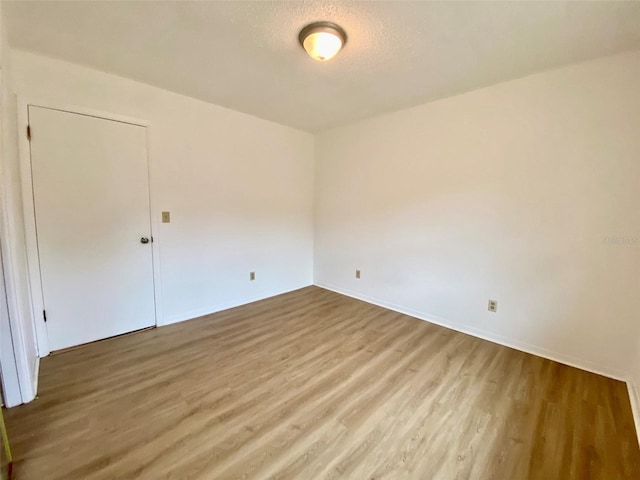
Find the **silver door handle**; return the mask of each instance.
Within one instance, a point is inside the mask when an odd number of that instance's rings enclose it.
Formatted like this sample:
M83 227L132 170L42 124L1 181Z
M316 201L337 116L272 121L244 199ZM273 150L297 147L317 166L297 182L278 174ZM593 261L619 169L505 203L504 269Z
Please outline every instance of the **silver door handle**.
M148 244L149 242L149 238L145 237L142 237L140 240L141 243L144 244Z

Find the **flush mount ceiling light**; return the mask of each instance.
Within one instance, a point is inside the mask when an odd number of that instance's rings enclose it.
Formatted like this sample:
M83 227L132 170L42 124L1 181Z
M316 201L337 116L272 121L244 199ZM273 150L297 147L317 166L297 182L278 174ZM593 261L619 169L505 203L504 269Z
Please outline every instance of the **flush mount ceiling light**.
M346 43L347 38L346 33L339 25L329 22L316 22L306 26L300 31L299 38L300 44L313 59L320 61L325 61L334 57Z

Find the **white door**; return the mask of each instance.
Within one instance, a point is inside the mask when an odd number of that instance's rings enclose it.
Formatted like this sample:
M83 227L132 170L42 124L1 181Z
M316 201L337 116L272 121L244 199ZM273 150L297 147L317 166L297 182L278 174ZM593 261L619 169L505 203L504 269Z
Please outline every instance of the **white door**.
M51 350L57 350L133 331L155 325L155 315L151 242L143 244L145 238L151 240L146 128L131 124L40 107L30 106L31 156L36 226L46 323Z

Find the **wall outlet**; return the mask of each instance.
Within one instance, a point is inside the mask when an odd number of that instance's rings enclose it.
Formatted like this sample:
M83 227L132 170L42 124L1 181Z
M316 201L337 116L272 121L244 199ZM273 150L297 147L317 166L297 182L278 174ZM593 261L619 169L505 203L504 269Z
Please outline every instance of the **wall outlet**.
M170 223L170 212L166 211L163 211L162 214L162 223Z
M356 269L355 273L355 277L358 279L362 278L361 277L361 273L360 270Z
M254 281L255 279L255 272L250 272L249 279L250 277L250 281Z
M489 300L488 303L488 311L493 312L497 312L497 301L495 300Z

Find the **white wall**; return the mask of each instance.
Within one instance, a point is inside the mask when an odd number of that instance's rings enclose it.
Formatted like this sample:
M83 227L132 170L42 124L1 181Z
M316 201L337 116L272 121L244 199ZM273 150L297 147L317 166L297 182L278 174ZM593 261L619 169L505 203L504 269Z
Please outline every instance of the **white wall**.
M13 85L18 95L34 102L94 109L150 121L149 144L153 214L158 220L162 210L171 211L171 224L160 224L153 236L160 254L162 324L188 319L312 284L313 258L313 138L310 134L126 79L79 66L19 51L12 51ZM249 271L256 271L256 281L249 282Z
M0 204L0 242L6 291L6 305L0 305L0 334L0 363L2 367L3 383L6 405L12 406L34 397L37 384L38 358L34 323L31 307L23 222L21 193L19 187L20 177L17 147L17 132L16 99L10 88L12 69L9 47L3 22L2 11L0 10Z
M392 307L467 332L616 377L628 378L635 353L640 311L640 51L579 64L501 84L324 132L316 137L315 280L317 284ZM633 237L630 244L603 244L603 237ZM498 313L487 312L487 300L498 299ZM355 280L354 269L362 269L362 279Z

